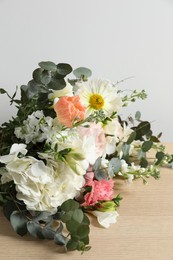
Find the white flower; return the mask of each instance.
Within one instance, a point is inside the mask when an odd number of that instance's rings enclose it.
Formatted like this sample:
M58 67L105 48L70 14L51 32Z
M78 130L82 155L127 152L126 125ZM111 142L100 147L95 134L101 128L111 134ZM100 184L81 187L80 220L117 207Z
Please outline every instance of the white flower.
M8 155L0 156L0 162L3 163L7 163L15 159L15 157L16 159L19 153L20 153L24 155L27 153L26 145L24 144L13 144L10 150L10 154Z
M83 85L79 90L79 94L82 104L86 107L86 111L87 115L89 115L95 111L97 111L101 109L105 112L106 116L109 116L113 113L111 112L115 112L119 111L122 105L122 100L118 94L117 93L117 89L108 81L106 80L97 79L87 82L83 83L82 85Z
M48 136L47 132L48 133L51 133L54 121L51 117L45 117L43 113L43 111L39 111L39 110L34 112L30 115L28 117L23 123L23 126L19 127L16 127L14 132L17 138L24 139L26 143L27 144L31 142L34 143L38 142L42 142L46 140Z
M123 130L117 118L116 118L106 124L103 128L106 135L106 154L110 154L114 153L116 149L116 145L122 137L123 133Z
M117 217L120 215L116 212L118 211L107 212L103 212L95 210L96 211L92 211L91 213L96 216L99 223L99 224L105 228L109 228L110 224L115 223L116 223L117 219Z
M7 161L6 168L6 172L2 173L1 182L4 183L11 181L14 181L17 193L16 197L20 200L23 200L28 210L43 211L47 211L53 213L57 212L57 207L61 205L65 200L72 199L77 196L80 190L83 186L85 182L83 175L78 175L65 163L61 161L57 161L53 162L49 159L46 164L42 160L38 160L32 157L25 157L19 158L16 156ZM17 151L18 153L19 149L12 147L12 151ZM81 171L77 170L83 174L84 170Z

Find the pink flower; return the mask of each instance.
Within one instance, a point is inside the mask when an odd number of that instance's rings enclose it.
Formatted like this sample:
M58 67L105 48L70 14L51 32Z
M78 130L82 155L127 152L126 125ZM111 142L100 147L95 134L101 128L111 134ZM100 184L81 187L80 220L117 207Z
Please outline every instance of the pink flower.
M91 192L86 193L86 195L84 195L84 198L85 202L81 205L84 206L92 206L102 200L111 200L113 195L113 184L114 186L113 180L107 180L103 179L98 181L93 179L94 177L94 173L92 172L88 172L85 177L86 182L84 186L91 186L92 188Z
M85 115L86 108L81 104L79 96L75 96L71 97L67 96L64 96L60 98L54 106L54 109L57 115L59 122L64 125L70 128L71 128L74 121L78 122L84 119Z

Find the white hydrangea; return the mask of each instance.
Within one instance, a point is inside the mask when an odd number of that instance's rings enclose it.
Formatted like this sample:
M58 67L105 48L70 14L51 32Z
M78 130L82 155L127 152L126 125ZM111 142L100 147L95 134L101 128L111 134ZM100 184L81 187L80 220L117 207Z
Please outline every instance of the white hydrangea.
M6 172L2 174L1 181L3 184L12 180L14 181L17 193L17 198L24 201L28 210L45 211L55 213L58 207L65 201L69 199L73 199L76 195L77 196L80 190L83 186L85 181L83 175L77 175L68 165L61 161L55 163L55 165L49 160L46 165L42 160L38 160L32 157L28 157L24 156L20 158L16 157L10 157L6 160L4 160L4 156L0 156L0 162L4 163L6 162Z

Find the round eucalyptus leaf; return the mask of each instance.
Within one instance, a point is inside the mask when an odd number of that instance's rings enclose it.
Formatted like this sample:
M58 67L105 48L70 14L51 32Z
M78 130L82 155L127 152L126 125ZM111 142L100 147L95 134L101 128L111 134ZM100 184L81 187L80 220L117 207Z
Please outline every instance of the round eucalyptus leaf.
M145 152L149 151L152 147L153 143L152 141L145 141L142 145L141 149L142 149L143 152Z
M73 212L72 219L78 222L79 223L81 223L83 221L84 215L82 210L81 209L77 209Z
M38 83L41 83L41 76L43 69L39 68L38 68L34 70L32 75L34 80Z
M52 78L48 85L46 86L50 89L57 90L63 89L66 85L66 83L64 79L60 79Z
M39 224L40 223L37 223L33 221L29 221L27 224L27 228L29 233L33 236L40 239L44 239L44 237L42 233L42 229Z
M61 210L67 212L72 211L79 208L79 203L73 200L74 199L70 199L66 201L61 205Z
M82 77L86 78L90 77L92 75L92 71L89 69L84 67L80 67L76 69L73 71L73 75L74 74L76 78L84 78Z
M38 65L43 69L49 71L55 72L57 69L57 68L56 64L50 61L42 61L44 62L40 62Z
M67 75L71 73L72 72L72 68L71 65L70 65L66 63L59 63L57 66L57 73L65 77Z

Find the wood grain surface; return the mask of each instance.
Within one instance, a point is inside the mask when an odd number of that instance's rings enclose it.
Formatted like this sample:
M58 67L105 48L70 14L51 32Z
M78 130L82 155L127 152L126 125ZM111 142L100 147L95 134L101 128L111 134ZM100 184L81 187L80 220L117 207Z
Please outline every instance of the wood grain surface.
M121 180L115 181L115 189L116 193L120 193L123 197L120 207L118 211L119 215L117 223L112 225L109 229L104 229L98 226L94 218L91 218L91 227L90 242L92 249L82 255L77 251L64 254L62 250L51 241L42 241L35 239L29 235L22 238L14 233L10 225L0 210L0 260L53 260L57 259L66 260L80 260L78 259L88 260L100 259L109 260L173 260L173 169L162 168L161 173L161 178L157 180L150 178L147 185L143 185L141 180L134 181L133 184L128 184ZM165 145L168 152L173 153L173 142Z

